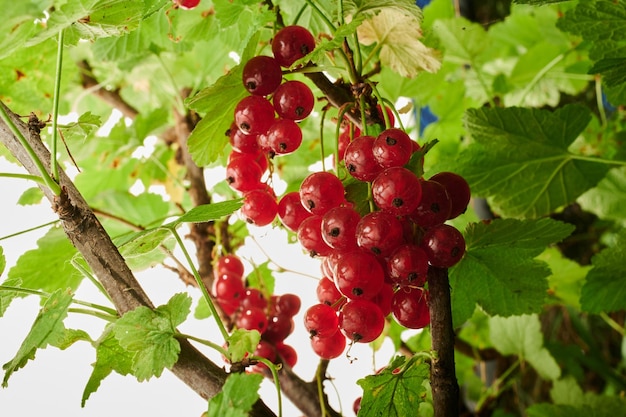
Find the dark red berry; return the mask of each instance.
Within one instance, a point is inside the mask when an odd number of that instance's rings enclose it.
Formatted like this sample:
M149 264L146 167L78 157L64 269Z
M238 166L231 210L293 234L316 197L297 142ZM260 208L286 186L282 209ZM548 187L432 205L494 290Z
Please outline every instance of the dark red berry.
M270 101L261 96L251 95L239 101L235 108L234 115L235 122L237 126L244 134L257 135L265 134L274 121L274 108Z
M322 237L328 245L337 250L346 250L357 248L356 233L356 229L361 217L358 212L351 207L345 206L331 208L323 217L322 224Z
M438 182L445 187L451 202L451 209L449 219L455 218L466 211L468 205L471 197L471 194L469 186L466 180L460 175L450 172L441 172L431 177L429 180Z
M395 167L401 167L408 163L412 153L412 140L403 130L395 128L390 128L381 132L373 143L373 154L378 164L384 168Z
M427 292L419 288L404 287L399 289L393 296L392 305L392 313L394 317L399 323L405 327L415 329L420 329L429 325L430 321L430 317L427 298Z
M271 223L275 219L277 212L277 203L273 194L263 189L247 191L243 196L243 205L240 209L240 213L246 222L259 226L265 226Z
M333 173L322 171L313 173L306 177L301 184L299 192L302 204L307 210L314 214L323 215L332 208L341 205L345 200L345 191L342 182Z
M386 169L376 177L372 183L372 197L377 206L382 210L388 211L396 215L407 215L414 211L420 203L422 195L421 184L419 180L414 173L407 169L402 167L393 167Z
M384 284L385 278L384 271L379 261L373 253L360 250L343 253L338 260L335 275L335 282L340 292L347 297L351 299L372 298L378 294Z
M298 124L294 121L290 119L279 118L270 126L266 134L267 140L267 144L276 155L283 155L291 153L298 149L298 148L302 142L302 132Z
M308 308L304 315L304 324L311 337L317 336L323 338L332 336L336 332L338 331L338 321L337 312L330 306L321 302L320 304L316 304Z
M298 191L294 191L286 194L281 198L278 204L278 216L282 224L291 231L296 232L303 221L312 215L309 211L305 209L301 202L300 195Z
M453 226L447 224L443 224L426 230L422 239L422 246L426 253L430 264L437 267L448 268L459 262L463 256L466 248L464 238L461 232Z
M428 180L421 180L422 192L422 197L420 203L414 211L410 214L410 218L418 225L424 228L428 228L437 225L442 224L449 219L451 208L451 201L445 188L439 182Z
M309 87L301 81L295 80L290 80L281 84L274 93L272 98L273 104L277 114L281 117L299 121L307 117L313 109L315 101L314 95Z
M392 281L400 285L423 286L426 281L428 269L428 258L426 252L419 246L412 244L405 244L397 248L391 255L388 260L389 269L389 275Z
M385 319L379 307L371 301L362 299L350 300L342 307L339 317L339 326L344 335L348 338L356 342L367 343L371 342L381 335L385 324Z
M392 214L387 212L377 211L364 215L357 226L356 234L358 246L372 252L376 255L383 257L389 256L395 248L404 243L404 228L402 223L397 217Z
M346 338L342 332L335 332L332 336L325 338L321 338L316 336L311 338L311 346L314 352L321 358L330 360L339 357L345 349L346 345Z
M280 66L274 58L267 56L260 55L252 57L244 66L242 77L243 84L247 91L254 95L263 96L271 94L278 88L282 81L282 71Z
M373 152L373 144L376 139L372 136L361 136L352 140L347 147L345 152L344 159L345 166L350 175L355 178L362 181L371 181L375 179L378 174L382 171L382 167L378 163L375 158Z
M305 56L315 49L315 40L312 34L304 27L295 25L291 25L283 28L277 32L272 41L271 47L274 57L281 66L288 68L297 60Z

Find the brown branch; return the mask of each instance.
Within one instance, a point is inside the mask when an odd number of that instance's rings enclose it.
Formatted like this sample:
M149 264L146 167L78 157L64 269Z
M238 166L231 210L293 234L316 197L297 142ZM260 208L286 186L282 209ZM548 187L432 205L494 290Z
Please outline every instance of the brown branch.
M92 66L85 60L76 63L80 70L81 83L83 87L91 92L113 107L121 111L121 112L125 117L134 118L137 116L138 112L135 108L126 102L121 96L118 89L112 91L105 88L93 76Z
M429 306L431 321L430 326L431 330L433 357L431 365L431 383L434 413L434 417L457 417L459 413L459 388L456 376L454 353L455 335L452 322L451 299L448 275L447 269L431 267L428 272Z
M82 255L109 295L119 313L123 314L140 306L154 307L152 303L145 293L108 235L85 200L62 169L59 173L59 183L63 191L58 197L46 187L42 187L42 191L60 217L64 230L72 243ZM177 362L171 371L203 398L211 398L219 392L227 376L225 371L212 362L187 341L180 340L181 351ZM4 123L0 123L0 140L31 175L41 175L27 152ZM38 159L49 165L50 153L41 140L37 131L29 131L28 126L0 102L9 114L12 120L28 141ZM251 415L261 417L276 416L260 399L255 405Z

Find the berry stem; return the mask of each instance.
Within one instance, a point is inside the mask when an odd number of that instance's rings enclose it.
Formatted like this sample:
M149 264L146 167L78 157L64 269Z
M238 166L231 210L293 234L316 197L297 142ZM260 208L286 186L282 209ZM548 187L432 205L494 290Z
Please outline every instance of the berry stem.
M459 388L455 371L454 347L455 337L452 320L450 288L447 269L431 267L428 272L429 306L431 321L430 325L431 331L433 356L431 364L431 382L434 412L434 417L455 417L459 415Z
M279 378L277 372L276 365L267 359L262 357L256 356L252 356L251 359L257 360L265 365L270 371L272 375L277 392L278 413L278 417L282 417L282 397Z
M187 261L195 279L197 284L201 291L204 298L208 305L212 315L214 317L218 327L225 341L228 340L229 336L228 332L222 322L219 318L220 316L203 281L202 280L199 273L194 264L189 253L185 247L182 239L174 227L167 227L167 228L175 238Z
M316 382L321 413L320 417L327 417L326 407L326 403L324 397L323 383L323 379L324 375L322 375L325 370L327 366L327 361L326 365L322 359L319 364L317 369L315 378Z
M61 30L58 35L57 59L56 64L53 104L52 125L52 134L51 155L50 162L52 177L56 180L59 176L57 160L56 160L58 136L58 115L60 91L63 57L63 52L64 30Z

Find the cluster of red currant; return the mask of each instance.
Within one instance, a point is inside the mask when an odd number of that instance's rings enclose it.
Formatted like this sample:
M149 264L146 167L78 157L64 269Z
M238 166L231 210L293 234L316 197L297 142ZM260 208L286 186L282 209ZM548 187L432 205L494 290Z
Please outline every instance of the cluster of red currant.
M296 80L283 80L282 68L288 68L297 60L303 57L315 47L315 40L309 31L302 27L293 25L286 27L277 32L272 41L272 56L259 55L252 58L244 65L242 79L244 87L250 93L237 104L234 113L234 120L228 133L232 149L226 169L226 180L232 188L243 194L243 206L240 211L245 220L258 226L268 225L275 219L278 208L275 194L271 186L263 180L268 169L268 159L278 155L284 155L294 152L302 143L302 132L298 123L309 115L313 109L315 100L311 89L303 82Z
M286 195L279 204L287 206L278 214L286 227L296 231L300 245L313 256L321 257L323 278L319 281L317 292L319 303L310 307L304 314L305 327L310 333L313 350L322 358L332 359L342 354L347 339L357 342L371 342L382 333L386 317L391 313L398 323L408 328L423 328L429 324L428 293L424 287L429 267L447 268L457 263L465 252L465 239L456 228L444 223L465 211L470 198L469 186L463 178L451 172L441 172L427 180L419 177L406 167L411 157L419 148L404 131L390 127L374 137L364 135L354 138L346 147L343 162L349 174L357 180L368 182L371 192L373 210L365 214L359 213L351 202L346 201L344 185L338 177L328 172L316 172L306 177L296 195Z
M218 257L214 264L214 281L212 293L223 312L233 318L237 328L260 331L262 339L253 355L268 359L274 363L284 363L292 367L297 361L297 354L294 348L283 341L293 332L295 326L293 317L300 311L301 301L297 295L288 293L280 295L273 295L268 298L259 289L247 287L244 277L244 266L240 258L231 254Z

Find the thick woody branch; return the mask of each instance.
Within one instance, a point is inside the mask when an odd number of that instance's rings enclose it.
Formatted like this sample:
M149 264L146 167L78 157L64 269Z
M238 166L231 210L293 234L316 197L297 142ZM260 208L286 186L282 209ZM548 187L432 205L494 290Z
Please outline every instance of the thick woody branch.
M85 200L65 173L61 170L59 174L59 183L63 192L58 197L46 187L42 187L42 191L60 217L64 229L69 239L82 255L109 295L119 313L123 314L140 306L154 307L152 303L139 284L123 258ZM173 373L203 398L210 398L217 394L223 385L227 375L223 370L207 358L187 341L180 340L181 350L178 361L172 369ZM4 123L0 123L0 140L25 168L31 175L39 175L37 168L26 151ZM47 164L50 160L49 151L42 142L36 129L31 129L15 115L7 109L12 120L28 141L38 158ZM258 401L250 415L261 417L275 416L262 401Z

